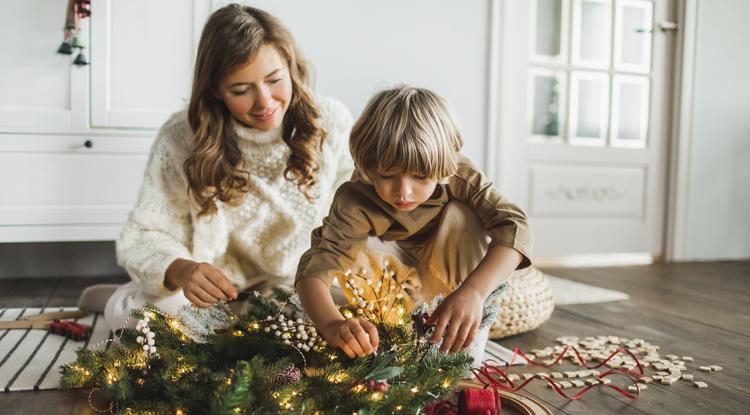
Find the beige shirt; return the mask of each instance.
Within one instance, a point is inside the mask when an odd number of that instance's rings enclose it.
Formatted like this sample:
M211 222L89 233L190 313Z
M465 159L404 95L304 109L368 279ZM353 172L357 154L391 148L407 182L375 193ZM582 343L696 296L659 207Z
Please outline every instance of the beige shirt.
M336 274L345 272L353 263L358 253L366 247L367 236L375 236L387 241L401 241L413 244L427 239L445 205L452 200L463 202L476 213L484 225L490 238L490 247L498 245L510 247L522 254L523 258L518 270L531 265L532 234L525 214L521 209L504 198L483 173L476 168L467 158L460 156L457 172L444 183L439 183L429 199L411 211L401 211L394 208L378 196L373 186L355 178L341 185L336 192L328 215L323 221L323 225L312 232L311 248L301 257L297 270L295 283L304 278L313 277L321 279L330 287Z

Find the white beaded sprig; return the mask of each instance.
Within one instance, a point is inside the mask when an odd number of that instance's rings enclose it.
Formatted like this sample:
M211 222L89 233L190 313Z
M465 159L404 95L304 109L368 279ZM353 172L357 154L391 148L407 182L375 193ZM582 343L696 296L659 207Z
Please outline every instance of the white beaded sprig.
M142 346L143 352L144 357L148 360L157 350L155 346L155 333L151 331L148 325L150 319L148 316L144 316L143 319L139 320L136 326L136 331L143 334L136 337L136 342Z
M403 289L403 281L399 281L394 270L389 268L389 263L387 260L382 263L382 275L374 280L368 274L368 270L363 268L358 272L353 272L350 268L343 274L343 285L351 291L352 295L349 301L356 309L357 314L362 315L373 321L380 322L387 321L391 311L404 296ZM358 284L356 278L365 283L364 288ZM371 292L371 295L365 295L365 289ZM373 297L368 301L367 297Z
M275 317L269 316L266 317L264 332L271 333L271 332L285 344L294 346L307 352L315 348L316 346L325 347L326 343L319 335L317 330L312 324L306 323L302 318L297 318L296 320L288 319L282 314Z

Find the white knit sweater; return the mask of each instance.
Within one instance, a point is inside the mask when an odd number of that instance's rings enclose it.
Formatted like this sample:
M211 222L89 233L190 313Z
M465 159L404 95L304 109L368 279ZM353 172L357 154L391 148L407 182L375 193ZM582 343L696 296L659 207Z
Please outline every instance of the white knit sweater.
M339 185L350 178L354 166L348 148L348 137L352 122L352 115L341 102L328 98L318 97L323 127L327 133L320 162L317 191L320 197L312 203L308 202L296 185L284 179L283 173L290 150L282 140L280 129L264 132L236 124L246 168L250 175L250 190L240 206L233 207L217 202L217 214L197 218L198 206L187 193L187 182L182 166L189 153L193 136L185 111L173 114L160 130L152 146L142 185L135 205L116 243L118 262L147 294L163 296L172 293L164 287L165 270L177 258L210 263L219 268L235 284L241 288L269 279L286 282L291 286L298 261L302 253L309 247L311 231L318 226L328 212L333 194Z

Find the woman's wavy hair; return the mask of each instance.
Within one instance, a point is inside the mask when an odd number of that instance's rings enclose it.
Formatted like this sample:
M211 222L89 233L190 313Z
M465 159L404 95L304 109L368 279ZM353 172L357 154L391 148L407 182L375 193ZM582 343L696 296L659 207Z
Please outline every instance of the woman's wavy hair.
M320 110L315 102L306 64L288 30L278 19L266 12L252 7L231 4L214 12L207 21L199 42L190 102L188 110L188 119L194 134L194 147L183 166L188 182L188 191L201 208L197 216L216 213L216 200L232 205L240 204L249 188L249 173L242 170L243 155L240 149L232 115L218 96L218 87L220 80L256 57L262 46L272 45L288 65L292 86L292 97L282 122L282 138L291 150L284 173L285 178L296 185L309 201L314 200L320 156L325 133L320 124Z

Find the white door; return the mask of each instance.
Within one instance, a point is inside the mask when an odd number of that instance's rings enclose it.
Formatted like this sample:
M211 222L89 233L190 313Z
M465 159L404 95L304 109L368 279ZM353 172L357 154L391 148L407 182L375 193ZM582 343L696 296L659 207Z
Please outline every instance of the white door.
M665 28L675 12L674 0L506 0L497 12L499 72L495 116L497 123L495 158L489 158L500 189L526 209L534 230L537 257L577 254L640 252L659 254L663 249L664 215L666 196L665 186L671 93L671 58L675 35Z

